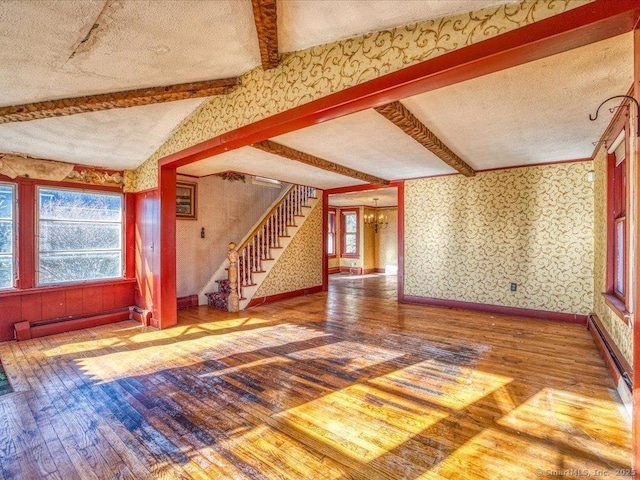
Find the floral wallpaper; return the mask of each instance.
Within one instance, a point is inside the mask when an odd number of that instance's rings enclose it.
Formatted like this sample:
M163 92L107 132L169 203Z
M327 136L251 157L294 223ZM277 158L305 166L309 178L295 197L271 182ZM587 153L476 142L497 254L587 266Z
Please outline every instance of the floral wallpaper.
M594 281L593 285L594 291L594 311L630 365L633 365L632 345L633 341L632 329L623 322L606 304L602 295L606 290L606 266L607 244L607 158L606 149L603 145L598 152L594 159L594 170L596 175L594 197Z
M322 203L321 198L309 214L309 216L280 257L256 292L254 298L279 294L322 285Z
M377 32L292 53L286 54L278 67L267 71L258 68L242 76L242 86L229 94L212 98L186 119L154 154L132 174L126 175L128 191L140 191L157 186L157 165L158 159L221 134L327 95L370 80L417 63L527 25L585 4L592 0L527 0L516 4L512 3L463 14Z
M593 309L593 184L586 181L586 173L593 169L592 161L483 172L469 178L459 175L407 181L405 185L405 295L429 297L585 315ZM512 282L517 284L517 292L509 290Z

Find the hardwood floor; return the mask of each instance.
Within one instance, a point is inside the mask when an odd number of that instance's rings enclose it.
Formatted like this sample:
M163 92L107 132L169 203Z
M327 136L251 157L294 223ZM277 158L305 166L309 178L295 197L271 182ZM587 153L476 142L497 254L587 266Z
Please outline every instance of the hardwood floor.
M393 299L333 291L262 306L233 315L203 307L180 312L180 326L159 332L127 322L17 343L0 344L0 357L17 393L0 397L0 479L225 478L250 479L512 479L546 478L564 473L564 478L584 478L584 473L608 472L610 477L630 467L630 430L621 415L613 385L587 331L580 326L409 305L397 305Z

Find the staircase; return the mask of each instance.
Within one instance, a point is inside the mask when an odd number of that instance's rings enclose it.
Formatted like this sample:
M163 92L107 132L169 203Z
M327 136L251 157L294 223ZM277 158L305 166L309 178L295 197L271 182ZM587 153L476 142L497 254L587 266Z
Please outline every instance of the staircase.
M318 201L315 188L298 185L292 185L277 204L272 208L239 246L235 250L238 254L238 262L233 268L237 268L237 286L240 299L240 310L244 310L271 268L275 263L305 220L314 205ZM222 270L222 266L218 271L226 272L227 278L216 279L217 291L204 294L207 304L219 309L231 311L228 300L234 286L229 280L229 268Z

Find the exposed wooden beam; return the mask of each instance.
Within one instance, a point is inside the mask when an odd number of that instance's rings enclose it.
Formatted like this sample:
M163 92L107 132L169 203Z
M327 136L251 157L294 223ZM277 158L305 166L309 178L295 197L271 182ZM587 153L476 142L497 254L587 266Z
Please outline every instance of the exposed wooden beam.
M219 154L328 120L392 102L532 61L547 57L631 31L640 17L640 4L635 0L597 0L568 11L460 49L427 60L366 82L330 94L225 133L161 158L160 165L175 168Z
M277 13L276 0L252 0L254 19L258 36L261 59L263 69L266 70L276 67L279 63L280 59L278 48L277 25Z
M471 167L448 147L400 102L397 101L375 108L375 110L391 122L450 166L464 175L469 177L475 175L475 170Z
M321 158L293 149L269 140L265 140L251 145L257 149L308 165L328 171L374 184L385 185L389 185L389 181L375 176L352 169Z
M146 88L94 95L68 98L12 106L0 107L0 124L15 122L20 122L99 111L118 108L126 108L224 94L229 92L241 84L239 78L230 78L157 87Z

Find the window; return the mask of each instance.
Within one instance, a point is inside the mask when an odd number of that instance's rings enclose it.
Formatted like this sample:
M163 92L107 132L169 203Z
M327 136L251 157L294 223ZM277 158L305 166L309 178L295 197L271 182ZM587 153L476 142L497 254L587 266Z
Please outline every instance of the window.
M358 212L357 208L352 210L342 210L342 256L347 257L358 258L359 254L358 249Z
M330 209L328 212L328 216L327 223L328 221L327 238L327 253L329 256L336 257L336 213L335 209Z
M626 133L628 122L620 133L608 155L608 216L607 239L608 260L607 265L607 302L623 319L627 309L627 265L628 261L627 250L627 213L628 194L627 177L628 139Z
M76 190L38 187L38 285L46 285L61 283L123 277L123 198L121 194L91 192Z
M14 287L15 270L14 272L15 264L14 258L15 252L15 188L13 185L0 183L0 289L9 288Z

